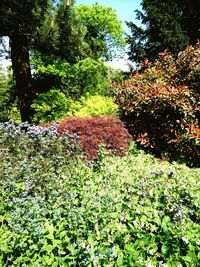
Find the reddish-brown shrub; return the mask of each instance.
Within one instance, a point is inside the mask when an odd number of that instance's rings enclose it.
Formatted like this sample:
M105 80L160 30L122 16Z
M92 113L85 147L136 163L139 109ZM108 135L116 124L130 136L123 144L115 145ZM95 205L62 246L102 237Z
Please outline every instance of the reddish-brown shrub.
M171 54L166 51L160 54L159 60L152 62L145 61L140 72L137 73L128 80L120 84L115 84L114 87L116 102L121 110L123 118L130 132L138 143L146 150L153 153L160 158L164 154L168 154L171 159L183 158L190 165L194 164L195 166L199 164L199 140L197 134L199 130L199 96L196 90L187 86L184 77L181 77L180 66L177 67L176 61ZM193 124L193 131L189 130Z
M176 62L178 71L179 78L181 78L185 84L189 85L188 86L199 94L200 94L200 41L198 41L196 45L192 46L188 46L185 50L179 53L178 58Z
M65 130L71 134L77 134L80 139L81 144L84 151L88 159L94 159L98 154L99 145L104 144L106 150L115 155L121 156L125 154L128 150L128 145L131 140L131 136L128 132L124 127L123 123L118 118L114 117L106 117L105 116L101 117L83 118L73 117L67 118L61 121L58 127L58 131L61 135Z

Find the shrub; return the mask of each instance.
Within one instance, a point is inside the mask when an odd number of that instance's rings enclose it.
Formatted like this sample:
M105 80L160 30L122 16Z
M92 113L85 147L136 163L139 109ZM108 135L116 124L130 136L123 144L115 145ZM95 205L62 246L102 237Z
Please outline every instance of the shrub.
M78 110L75 112L74 113L75 116L84 117L102 115L116 115L117 113L118 106L114 102L112 98L98 95L93 96L83 97L82 97L80 101L78 103Z
M185 50L179 53L178 58L176 62L179 75L179 76L188 86L199 94L200 94L200 41L198 41L196 45L192 46L188 46Z
M77 134L80 139L81 144L84 151L89 159L94 159L98 154L99 145L103 144L105 145L105 149L117 155L121 156L125 154L128 150L128 146L131 139L131 137L128 132L124 127L122 122L118 118L114 117L100 117L84 118L73 117L62 120L58 126L58 131L61 135L64 131L68 131L71 134Z
M116 115L118 107L114 102L112 98L98 95L93 96L87 95L87 97L81 97L80 101L75 101L71 98L67 97L61 92L58 90L53 89L48 92L40 94L34 101L32 105L36 113L33 118L33 122L46 123L58 120L64 117L71 116L84 117L102 115Z
M54 121L58 120L63 117L66 116L70 109L70 107L73 101L65 96L65 94L55 89L53 89L48 92L40 94L39 95L33 102L32 107L35 111L36 113L33 118L33 122L38 122L42 123Z
M135 266L139 267L148 266L192 266L197 267L199 263L199 193L198 182L200 175L200 169L190 169L185 166L157 161L151 156L140 153L137 157L133 156L125 157L105 157L102 161L101 172L95 171L91 166L80 161L72 163L69 158L59 157L59 153L54 151L49 157L33 151L21 150L16 156L2 139L6 133L0 136L0 155L1 159L0 170L0 266L38 266L45 267L68 266ZM7 134L11 135L12 131L8 126ZM29 156L24 158L25 151ZM42 144L45 148L46 141Z
M58 60L51 65L45 66L40 62L40 64L36 65L36 69L34 74L35 80L35 85L39 90L43 91L51 89L51 83L55 88L59 88L67 97L71 97L77 101L81 96L86 96L87 94L94 95L99 94L104 96L109 89L110 85L108 75L108 69L105 65L102 60L94 60L90 58L85 59L80 61L73 65L70 65L69 63ZM46 84L46 88L44 88ZM45 79L42 78L45 77Z
M65 132L62 136L59 136L57 129L57 124L53 124L48 127L38 126L28 124L27 122L16 125L13 120L8 121L10 122L0 123L0 144L1 150L5 157L7 153L15 157L18 162L21 159L28 160L32 157L42 157L46 158L57 157L65 157L67 158L79 155L81 152L80 148L79 141L76 135L69 134Z
M8 88L7 79L5 75L2 75L0 72L0 121L6 121L8 118L8 112L9 114L8 108L8 104L10 96Z
M116 102L118 104L128 128L131 133L140 145L148 151L153 153L157 156L161 157L163 153L167 153L170 160L177 159L177 154L180 160L182 158L190 165L198 166L198 160L199 154L193 152L198 150L199 146L198 139L194 142L188 142L183 136L190 134L190 125L194 125L198 129L199 119L199 111L198 107L199 97L195 92L186 86L184 84L179 77L179 72L174 63L173 57L169 53L165 52L160 54L160 59L154 62L145 61L143 65L143 69L140 73L136 73L131 79L115 86ZM190 153L188 153L189 143L193 144L190 148ZM187 152L183 149L186 145L188 147ZM192 161L189 155L193 154Z
M20 123L21 122L21 118L20 113L18 107L18 100L16 96L16 91L14 82L11 70L9 70L8 76L5 75L0 73L0 122L5 122L9 120L10 119L14 119L15 121Z

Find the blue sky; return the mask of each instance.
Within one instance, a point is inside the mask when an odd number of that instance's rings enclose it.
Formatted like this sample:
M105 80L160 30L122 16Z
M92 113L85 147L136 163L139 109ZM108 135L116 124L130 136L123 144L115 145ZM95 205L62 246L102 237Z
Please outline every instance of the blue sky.
M82 4L83 3L92 5L93 4L98 3L103 5L110 6L114 9L116 10L119 21L120 19L123 23L124 30L127 31L127 27L125 25L124 21L131 21L137 24L139 24L139 20L135 20L135 14L134 10L138 9L142 11L140 3L141 5L142 0L76 0L76 5Z

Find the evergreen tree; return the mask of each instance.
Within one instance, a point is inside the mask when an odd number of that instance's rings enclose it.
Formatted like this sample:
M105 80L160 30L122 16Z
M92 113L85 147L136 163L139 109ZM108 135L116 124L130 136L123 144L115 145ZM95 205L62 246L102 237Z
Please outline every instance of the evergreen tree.
M19 99L19 105L21 116L22 121L30 121L31 119L32 111L31 106L33 98L33 90L31 80L31 75L29 59L29 43L33 33L37 27L41 25L43 21L44 16L48 6L50 4L50 0L2 0L0 3L0 37L8 36L10 41L11 55L13 73L15 78L17 95Z
M47 17L42 27L38 29L34 37L33 50L39 52L42 59L45 64L50 63L54 59L59 58L69 63L73 64L87 57L91 57L93 59L98 59L104 57L109 57L113 48L119 48L123 47L124 43L122 24L117 18L116 12L110 7L104 6L97 4L91 6L85 4L77 6L74 6L74 1L64 0L60 0L58 4Z
M46 16L42 25L38 27L34 35L32 46L33 51L37 58L38 54L46 65L47 64L52 63L55 59L59 58L70 63L75 63L82 58L84 43L85 30L76 11L74 7L74 1L64 0L60 0L57 5L50 10Z
M146 58L153 60L157 57L158 53L166 49L175 54L184 49L189 44L194 44L200 36L200 22L199 18L200 14L200 8L198 8L198 1L194 0L190 1L182 0L177 0L173 1L169 0L143 0L142 3L143 12L136 10L136 17L146 27L142 28L131 22L127 22L127 24L131 30L131 34L127 38L129 46L129 59L138 62Z

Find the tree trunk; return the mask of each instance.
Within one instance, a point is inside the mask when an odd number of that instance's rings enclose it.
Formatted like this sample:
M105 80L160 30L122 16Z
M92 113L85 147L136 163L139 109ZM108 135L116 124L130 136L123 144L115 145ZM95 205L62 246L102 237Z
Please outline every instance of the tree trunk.
M31 106L33 99L33 95L31 79L31 75L29 58L28 43L27 36L20 34L16 33L12 33L9 37L10 38L11 56L13 73L15 78L17 95L19 99L19 106L20 110L21 118L23 122L26 121L30 122L33 114L33 109L32 111Z

